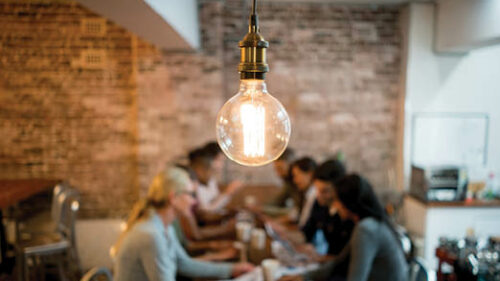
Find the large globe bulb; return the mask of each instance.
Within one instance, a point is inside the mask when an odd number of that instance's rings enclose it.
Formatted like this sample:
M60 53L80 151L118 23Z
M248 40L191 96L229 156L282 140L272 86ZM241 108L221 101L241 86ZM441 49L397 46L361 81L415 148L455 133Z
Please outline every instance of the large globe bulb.
M226 102L217 115L216 126L216 130L217 140L224 153L232 160L240 164L247 166L259 166L267 164L277 159L283 152L287 146L290 137L291 131L290 119L285 109L279 101L273 97L267 92L264 80L245 80L240 81L240 90L236 95Z

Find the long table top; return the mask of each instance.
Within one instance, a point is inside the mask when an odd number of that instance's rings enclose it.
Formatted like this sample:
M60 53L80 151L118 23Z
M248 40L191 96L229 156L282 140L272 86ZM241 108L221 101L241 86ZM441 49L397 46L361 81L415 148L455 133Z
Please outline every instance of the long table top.
M24 200L34 195L49 189L61 182L60 180L52 179L0 179L0 209L6 208L14 205L19 202Z

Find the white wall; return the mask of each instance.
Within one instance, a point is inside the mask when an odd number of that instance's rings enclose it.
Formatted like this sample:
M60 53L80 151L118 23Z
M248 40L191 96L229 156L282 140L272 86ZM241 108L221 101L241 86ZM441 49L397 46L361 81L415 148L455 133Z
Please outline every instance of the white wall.
M414 112L483 112L488 114L490 119L487 155L487 170L494 170L500 177L500 45L477 49L465 55L456 56L437 54L433 49L435 5L430 3L414 3L409 5L409 18L407 70L406 84L404 155L406 184L408 183L410 168L410 155L412 125L411 121Z
M76 231L77 235L76 239L77 247L82 267L86 271L93 267L106 267L112 270L113 266L113 262L110 256L110 248L117 240L121 232L123 221L115 219L96 219L92 220L77 220Z
M441 52L447 52L451 51L460 52L466 52L478 46L485 46L500 43L500 1L496 0L439 0L437 8L436 37L436 49Z

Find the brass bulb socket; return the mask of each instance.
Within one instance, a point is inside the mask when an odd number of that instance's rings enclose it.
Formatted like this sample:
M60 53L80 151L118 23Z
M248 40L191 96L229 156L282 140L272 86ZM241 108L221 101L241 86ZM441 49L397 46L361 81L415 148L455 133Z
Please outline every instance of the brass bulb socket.
M266 50L270 44L260 35L257 23L257 19L256 15L251 15L250 20L249 31L239 43L241 57L238 69L241 79L264 79L265 73L269 71L269 67L266 60Z

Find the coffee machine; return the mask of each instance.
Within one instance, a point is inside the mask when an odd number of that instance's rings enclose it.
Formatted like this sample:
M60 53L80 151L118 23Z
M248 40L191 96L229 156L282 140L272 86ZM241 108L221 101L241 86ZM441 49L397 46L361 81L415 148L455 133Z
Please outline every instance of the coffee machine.
M465 199L468 181L467 172L464 167L448 165L450 166L422 166L412 165L410 194L425 201L461 201Z

